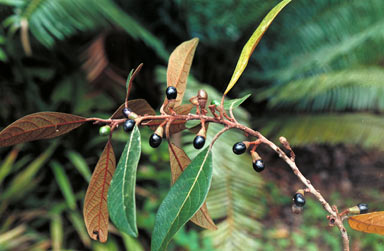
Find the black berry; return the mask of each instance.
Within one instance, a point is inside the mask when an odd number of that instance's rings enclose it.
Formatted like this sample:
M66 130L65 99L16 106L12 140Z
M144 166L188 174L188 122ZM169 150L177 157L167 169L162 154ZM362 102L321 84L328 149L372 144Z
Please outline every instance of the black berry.
M360 203L357 205L360 211L360 214L364 214L368 212L368 205L364 203Z
M135 120L129 119L125 121L123 125L123 130L126 132L131 132L133 129L135 125Z
M170 86L166 89L166 93L167 99L172 100L172 99L176 99L177 95L177 89L175 87L171 86Z
M194 148L196 149L200 149L204 146L205 142L205 137L201 136L199 136L199 135L195 137L193 143Z
M260 172L264 170L265 168L265 166L263 160L259 159L254 162L253 163L253 167L256 172Z
M233 148L233 152L238 155L243 154L246 150L247 147L246 146L243 142L239 142L235 144L234 144Z
M294 202L295 205L299 207L303 207L305 204L305 200L304 196L300 193L296 193L293 198Z
M153 134L152 134L149 140L149 143L151 147L156 148L160 145L162 141L162 137L155 133Z
M131 109L125 107L124 109L123 107L122 113L124 117L128 118L130 113L132 112Z

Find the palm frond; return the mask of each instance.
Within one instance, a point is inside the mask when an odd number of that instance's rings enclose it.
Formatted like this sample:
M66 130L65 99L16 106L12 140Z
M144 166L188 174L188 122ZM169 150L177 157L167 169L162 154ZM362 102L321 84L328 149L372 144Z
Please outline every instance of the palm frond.
M211 43L217 43L220 41L233 41L239 38L244 31L252 24L256 21L260 20L265 13L275 5L278 1L247 0L235 1L230 0L214 1L209 1L200 0L189 3L186 1L177 1L179 7L188 10L186 13L186 19L188 28L193 34L197 34L204 40ZM231 9L231 12L226 10Z
M270 108L291 108L308 111L332 111L355 110L361 111L372 110L382 110L383 106L380 96L382 92L383 74L382 61L384 57L382 46L384 39L384 17L382 13L384 2L379 0L358 1L354 0L322 0L312 4L302 0L294 2L294 7L288 8L282 13L271 28L255 54L255 60L262 69L245 75L246 80L253 83L257 80L264 83L264 91L257 96L257 101L267 100ZM250 85L249 87L256 93L260 92L260 85Z
M4 21L4 25L11 26L11 30L15 30L22 27L22 21L26 19L30 31L38 41L48 48L53 46L57 40L63 40L81 32L92 31L96 29L113 25L119 26L135 39L140 39L153 48L162 58L167 59L168 53L164 48L161 42L131 17L125 13L111 0L100 0L96 1L90 0L84 0L80 1L74 0L32 0L30 1L24 0L23 5L18 1L19 5L13 10L15 14L9 17Z
M311 115L281 116L277 119L268 119L257 123L262 125L261 132L275 141L280 136L286 137L292 145L304 145L317 143L340 144L338 143L349 144L357 144L367 148L375 148L384 150L383 144L384 136L384 118L366 113L356 113L352 114L333 114Z
M275 108L285 108L289 107L298 110L325 111L342 111L347 109L356 111L367 110L383 111L384 107L384 100L382 99L384 92L384 68L372 66L370 67L351 68L345 70L320 74L310 77L291 81L284 85L269 88L257 96L258 100L269 99L268 107Z

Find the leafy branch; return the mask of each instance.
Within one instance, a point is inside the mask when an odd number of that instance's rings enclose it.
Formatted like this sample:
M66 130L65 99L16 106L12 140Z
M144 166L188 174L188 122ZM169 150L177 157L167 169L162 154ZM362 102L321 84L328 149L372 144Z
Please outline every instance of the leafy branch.
M187 79L198 42L197 37L181 44L172 53L168 62L166 98L161 106L159 116L155 112L145 100L129 100L129 94L134 80L141 68L142 64L128 76L126 100L109 119L95 118L85 118L70 114L50 112L35 113L19 119L0 132L0 146L8 146L33 140L53 138L69 132L87 122L101 125L100 134L109 135L108 140L94 171L85 198L83 214L86 227L91 238L103 242L107 241L108 235L109 217L119 230L134 237L138 235L136 223L135 192L136 172L141 152L141 138L138 126L148 126L154 131L149 140L149 144L156 149L162 142L163 138L167 139L171 158L172 187L160 206L157 213L152 238L151 250L165 250L171 239L182 226L190 220L201 227L214 230L218 229L209 214L205 202L211 184L213 168L212 163L212 148L218 138L228 131L234 129L241 131L251 141L242 141L234 144L233 149L234 154L243 154L249 149L255 171L260 172L265 169L265 164L256 150L262 144L276 152L281 159L285 161L303 185L304 189L299 189L293 197L293 213L301 213L305 203L305 194L311 194L318 200L328 214L327 218L328 224L339 229L343 242L344 250L349 250L349 238L343 223L347 218L352 228L362 231L382 233L383 225L372 223L371 219L382 218L382 212L348 217L351 213L366 213L367 207L363 204L339 212L337 207L329 204L323 196L301 172L296 164L294 151L285 137L280 137L280 142L287 153L258 131L238 122L232 111L251 95L238 99L226 101L225 96L236 83L244 70L255 48L266 30L276 16L291 0L284 0L270 11L245 46L240 56L237 66L220 102L213 100L208 106L208 93L202 89L193 97L189 99L190 104L181 104L187 85ZM188 129L196 134L193 145L197 150L202 149L192 161L186 153L172 142L172 134ZM116 160L111 141L114 131L121 126L130 136L115 170ZM209 124L218 124L224 126L213 138L208 147L204 147ZM193 128L186 128L187 121L199 121Z

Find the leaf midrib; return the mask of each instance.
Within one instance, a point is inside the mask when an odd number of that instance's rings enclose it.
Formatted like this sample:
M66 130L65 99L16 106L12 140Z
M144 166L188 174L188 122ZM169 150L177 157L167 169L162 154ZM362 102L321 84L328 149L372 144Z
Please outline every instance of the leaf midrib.
M181 206L179 210L174 218L171 223L171 225L172 227L174 223L177 217L178 218L180 214L180 213L186 202L189 198L189 196L195 185L206 161L210 152L211 149L209 148L200 167L198 172L196 176L196 178L193 183L190 190L189 190L187 195ZM168 234L171 228L169 228L166 233L165 236L165 238ZM160 248L162 246L161 244Z

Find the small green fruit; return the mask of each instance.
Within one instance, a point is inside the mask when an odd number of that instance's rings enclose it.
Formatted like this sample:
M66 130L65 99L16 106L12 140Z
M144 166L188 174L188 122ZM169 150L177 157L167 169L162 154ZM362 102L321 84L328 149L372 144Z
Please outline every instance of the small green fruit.
M111 129L109 125L105 125L101 127L100 126L99 133L102 137L103 136L109 135L111 131Z

